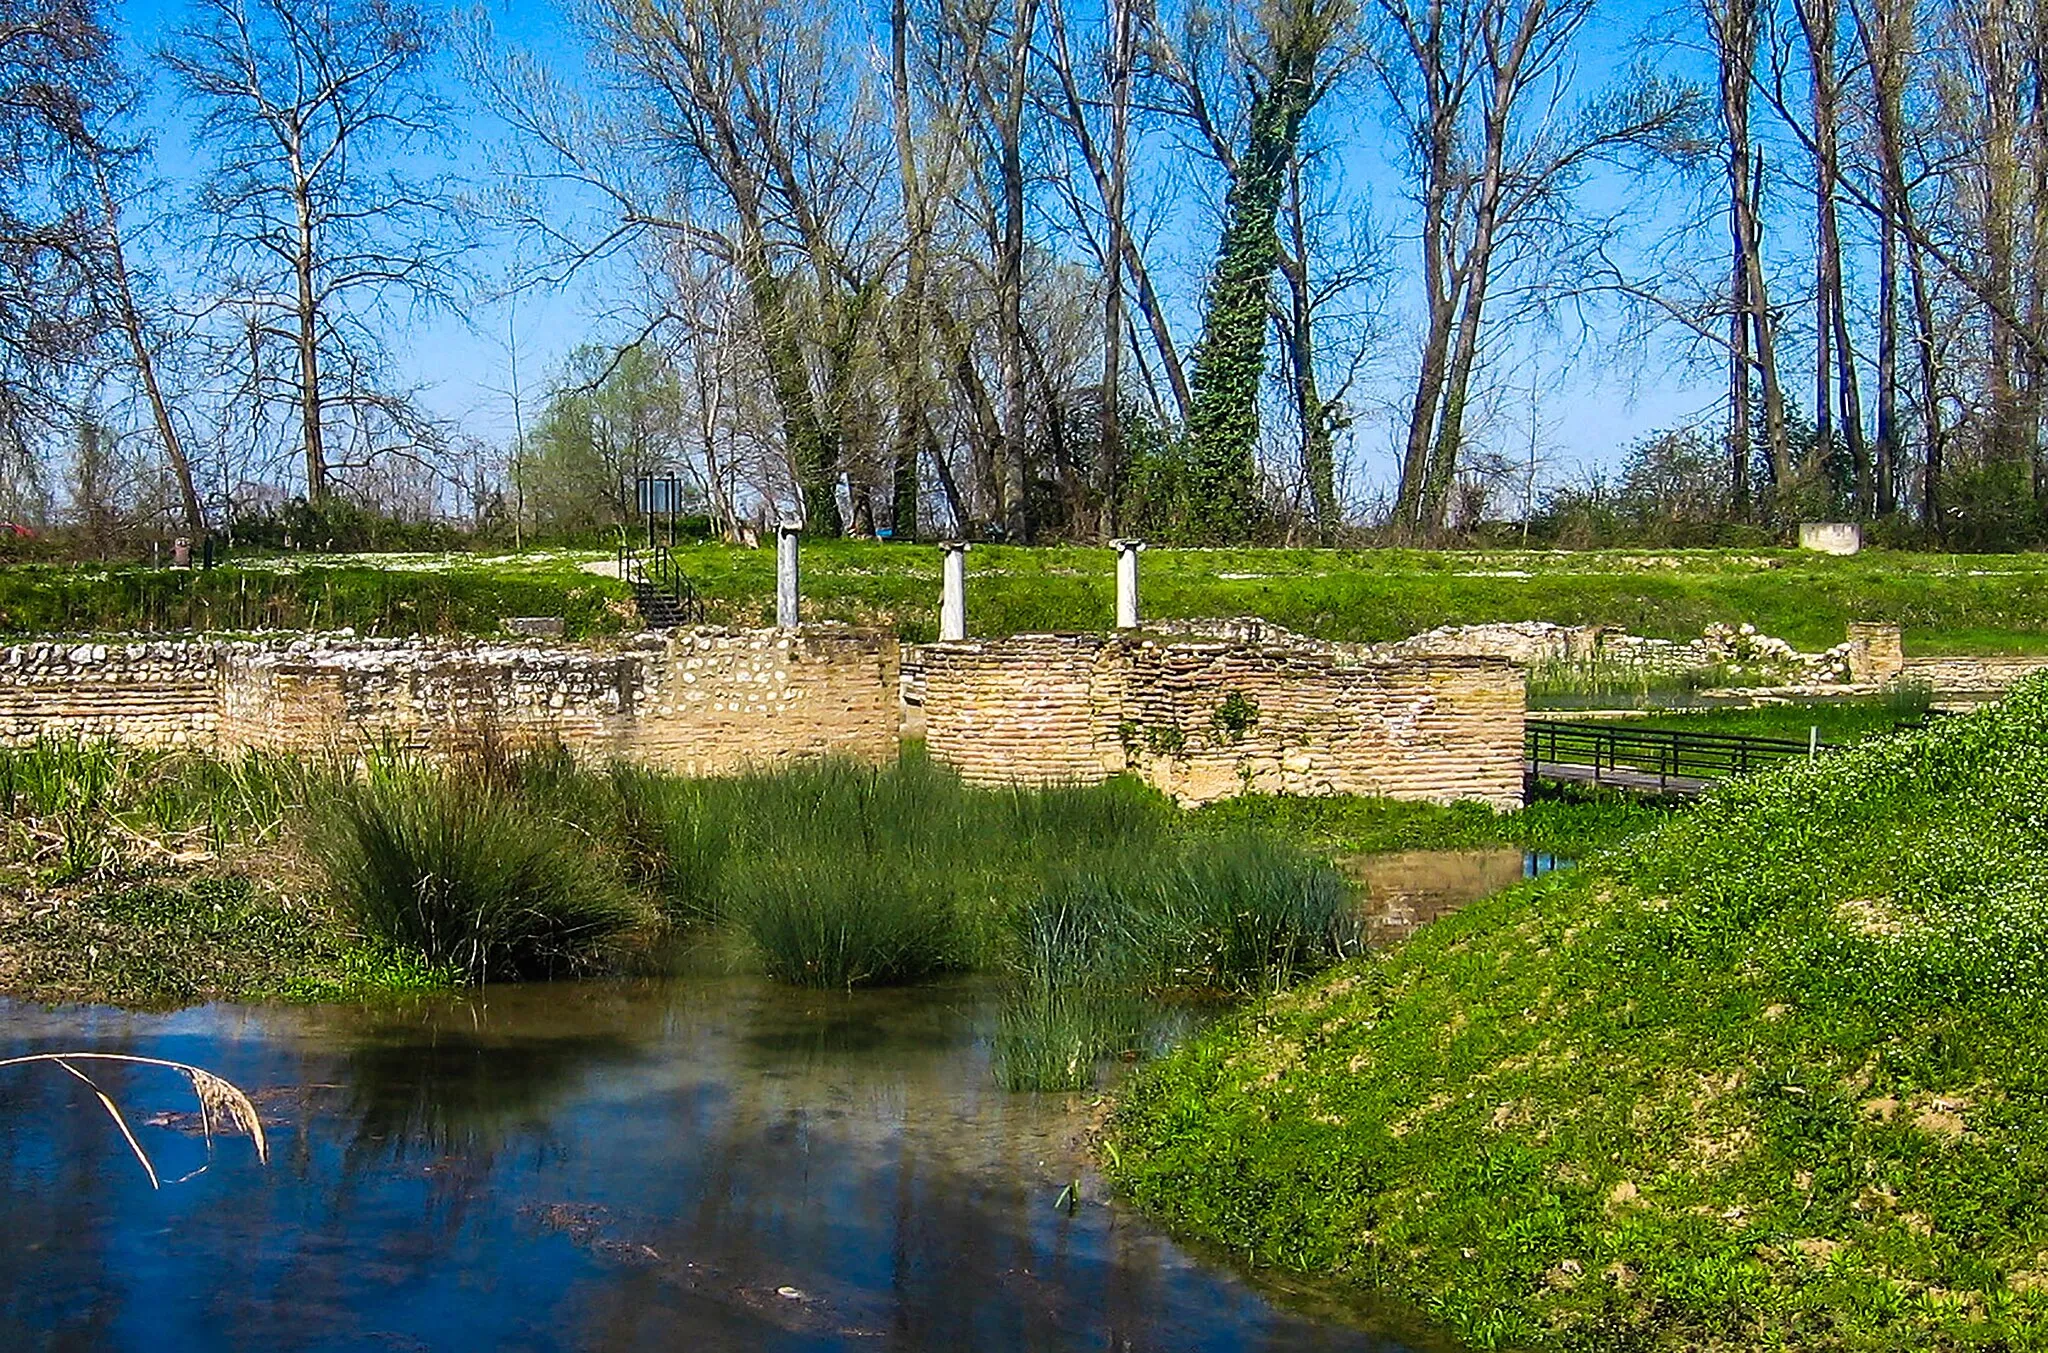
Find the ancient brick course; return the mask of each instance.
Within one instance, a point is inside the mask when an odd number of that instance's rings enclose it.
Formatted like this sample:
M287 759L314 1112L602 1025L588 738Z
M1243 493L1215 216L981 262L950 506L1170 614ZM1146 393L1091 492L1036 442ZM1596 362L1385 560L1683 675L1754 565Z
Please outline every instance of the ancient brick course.
M877 761L894 754L898 737L897 647L892 635L822 626L801 632L700 630L644 637L617 648L310 637L284 641L192 641L122 646L39 644L6 649L0 667L0 741L17 745L44 735L110 737L141 744L352 752L383 744L439 753L489 738L507 745L557 743L591 758L619 757L689 772L710 773L802 755L838 753Z
M47 642L17 644L0 651L0 745L17 745L44 736L90 738L113 737L148 746L210 745L218 727L217 644L154 641L124 644Z
M1524 677L1513 663L1488 657L1399 657L1334 647L1074 636L1021 636L1015 639L930 645L921 650L926 737L932 755L977 783L1092 781L1129 769L1183 802L1203 802L1248 790L1296 794L1360 793L1436 801L1470 799L1508 807L1521 803Z

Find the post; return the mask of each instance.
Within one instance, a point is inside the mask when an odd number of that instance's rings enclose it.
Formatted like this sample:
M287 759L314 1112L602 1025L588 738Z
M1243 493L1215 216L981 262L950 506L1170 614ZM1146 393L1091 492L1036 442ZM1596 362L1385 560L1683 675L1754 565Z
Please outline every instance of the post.
M1125 630L1136 629L1139 625L1139 589L1138 556L1144 545L1140 540L1120 540L1111 542L1118 551L1116 605L1116 628Z
M798 545L801 527L785 519L779 524L777 534L777 557L776 623L778 628L793 629L799 625L799 580Z
M941 641L957 641L966 639L965 556L968 546L967 542L943 542L944 553L942 565L942 590L939 637Z

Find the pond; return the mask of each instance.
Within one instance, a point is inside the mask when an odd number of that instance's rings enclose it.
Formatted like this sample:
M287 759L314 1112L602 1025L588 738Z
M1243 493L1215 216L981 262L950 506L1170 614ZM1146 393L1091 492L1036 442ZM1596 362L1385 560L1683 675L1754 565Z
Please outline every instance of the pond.
M1445 1350L1412 1318L1346 1293L1278 1285L1175 1243L1126 1206L1108 1200L1085 1149L1102 1111L1098 1096L1007 1094L987 1064L997 996L979 982L850 995L797 992L752 978L688 977L656 981L535 985L376 1007L209 1006L170 1014L4 1005L6 1054L92 1048L196 1062L251 1090L270 1124L272 1162L259 1166L246 1139L217 1141L210 1166L182 1081L143 1073L108 1078L165 1180L207 1168L156 1193L87 1088L52 1066L0 1071L1 1348L646 1349Z

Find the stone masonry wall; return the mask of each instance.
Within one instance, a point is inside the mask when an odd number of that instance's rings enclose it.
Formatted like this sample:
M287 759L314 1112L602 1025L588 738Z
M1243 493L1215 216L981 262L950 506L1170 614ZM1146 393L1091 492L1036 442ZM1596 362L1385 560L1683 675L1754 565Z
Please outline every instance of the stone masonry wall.
M607 651L520 645L461 645L399 642L234 649L223 656L221 742L226 749L359 751L379 744L442 754L491 740L514 746L551 742L600 758L625 752L642 674L652 655L642 650Z
M1004 640L947 642L921 646L923 715L927 749L934 759L957 769L969 782L1035 784L1098 781L1125 768L1116 735L1119 714L1110 676L1097 674L1110 641L1094 635L1026 635Z
M1129 769L1183 802L1203 802L1245 791L1302 794L1359 793L1438 801L1468 799L1515 807L1522 801L1524 678L1520 669L1505 660L1480 657L1393 657L1331 647L1066 636L1025 636L1011 640L928 645L924 650L926 736L931 754L976 783L1092 781Z
M686 773L710 774L789 757L834 754L880 763L897 755L901 722L899 652L894 636L872 631L820 627L798 630L682 631L649 663L638 710L623 750L631 759Z
M489 739L511 746L556 742L592 759L618 757L692 773L715 773L797 756L837 752L876 761L894 755L898 734L897 645L892 635L822 626L801 632L700 630L643 638L621 648L364 640L326 635L267 642L189 642L120 646L34 644L0 652L0 741L23 743L41 734L114 738L146 744L352 753L383 744L441 753Z
M0 745L23 745L43 736L74 738L116 737L147 746L208 745L219 723L216 679L219 645L201 642L153 641L126 644L35 642L0 649Z

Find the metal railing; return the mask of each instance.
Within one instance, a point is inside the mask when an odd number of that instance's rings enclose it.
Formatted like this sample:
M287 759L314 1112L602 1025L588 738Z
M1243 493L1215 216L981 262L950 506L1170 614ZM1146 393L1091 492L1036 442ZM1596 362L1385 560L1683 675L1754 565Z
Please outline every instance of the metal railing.
M703 602L694 585L681 568L672 550L666 544L639 549L628 545L622 533L618 546L619 577L635 592L637 602L643 593L667 605L675 614L677 624L702 624L704 617Z
M1525 728L1525 756L1541 776L1544 767L1569 768L1591 773L1572 777L1642 789L1651 781L1662 791L1688 790L1709 782L1762 769L1830 749L1827 743L1737 735L1631 727L1626 722L1604 723L1529 720Z

